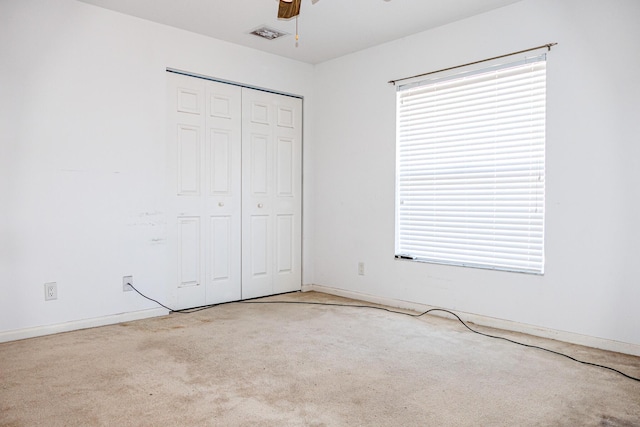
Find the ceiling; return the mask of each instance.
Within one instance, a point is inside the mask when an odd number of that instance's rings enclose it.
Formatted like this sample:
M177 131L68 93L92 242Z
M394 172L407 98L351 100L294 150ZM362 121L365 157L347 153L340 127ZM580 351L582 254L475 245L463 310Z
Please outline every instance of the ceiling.
M79 0L84 2L130 15L297 60L314 64L462 19L510 4L521 0L302 0L301 11L298 21L299 41L295 40L296 20L277 20L278 0ZM267 41L249 33L264 25L291 35Z

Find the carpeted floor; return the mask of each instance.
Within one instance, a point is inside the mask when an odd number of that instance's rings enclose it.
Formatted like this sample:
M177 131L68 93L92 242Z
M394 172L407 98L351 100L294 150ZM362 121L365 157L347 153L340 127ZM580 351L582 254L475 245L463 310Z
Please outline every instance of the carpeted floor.
M640 426L640 384L604 369L581 365L556 355L473 334L456 321L428 315L418 319L373 309L291 304L258 304L234 303L191 314L181 314L15 342L0 344L0 426L415 426ZM565 352L580 359L611 366L634 376L640 376L640 358L479 327L477 329ZM357 303L353 301L316 293L298 293L269 298L273 300Z

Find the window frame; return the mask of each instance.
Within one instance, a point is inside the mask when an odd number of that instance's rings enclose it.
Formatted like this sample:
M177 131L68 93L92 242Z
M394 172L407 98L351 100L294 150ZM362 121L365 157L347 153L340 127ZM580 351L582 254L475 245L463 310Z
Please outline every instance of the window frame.
M427 79L411 82L397 87L396 106L396 178L395 219L395 258L404 259L430 263L451 265L534 274L544 275L544 234L545 212L544 213L546 169L545 161L546 129L546 53L532 57L514 61L513 57L509 62L487 65L446 75L438 74ZM536 109L536 126L542 126L540 139L540 129L538 129L535 152L531 156L540 168L535 171L528 179L532 180L537 179L539 183L534 190L533 203L527 209L535 209L535 214L529 216L534 218L522 225L523 229L529 227L529 231L523 231L524 236L529 233L531 237L525 237L521 240L514 242L514 246L521 245L526 245L526 241L531 242L531 248L517 247L521 254L505 252L509 250L507 243L500 241L506 237L502 236L497 239L493 250L488 249L485 255L476 258L483 260L477 263L472 256L465 259L462 255L465 246L469 248L469 252L473 253L473 248L479 248L477 244L450 243L452 245L461 247L451 250L461 257L441 256L423 256L428 252L417 250L406 250L415 244L409 245L404 241L407 227L406 215L402 213L406 195L402 189L403 181L406 177L407 165L407 155L401 152L407 147L403 143L403 132L407 132L406 125L401 124L406 117L403 112L401 102L409 93L428 90L437 86L458 85L463 89L465 85L464 81L479 81L491 75L506 75L512 70L530 68L537 71L542 77L542 101L536 99L534 104ZM531 261L516 262L506 261L500 257L521 257L525 258L530 257ZM525 138L520 142L523 146L532 143ZM482 246L487 240L477 239ZM501 251L505 253L494 256L490 255ZM440 239L435 234L431 233L435 240ZM518 182L517 185L526 186L526 183ZM540 107L542 111L542 119L540 120ZM540 87L539 81L536 86L538 91ZM490 259L496 259L493 263L489 262ZM427 133L423 129L419 132ZM421 127L426 128L423 122ZM535 232L530 232L533 227ZM514 233L519 233L514 228ZM438 223L434 219L432 223ZM522 75L528 76L526 72ZM433 202L437 205L440 202ZM523 100L526 95L522 95ZM461 239L464 234L460 234ZM453 237L456 242L460 242ZM527 251L531 255L526 255ZM507 246L498 246L503 244ZM523 135L527 133L523 131Z

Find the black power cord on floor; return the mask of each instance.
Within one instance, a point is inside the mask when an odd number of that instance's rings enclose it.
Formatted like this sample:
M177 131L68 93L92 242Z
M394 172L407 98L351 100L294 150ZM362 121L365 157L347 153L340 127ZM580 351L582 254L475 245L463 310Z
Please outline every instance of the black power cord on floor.
M443 312L454 316L465 328L474 333L490 338L503 340L518 345L525 347L541 350L567 358L575 362L612 371L634 381L640 382L640 378L634 377L614 368L599 364L580 360L566 354L539 346L524 343L504 337L484 333L473 329L456 314L446 309L434 308L425 311L419 314L414 314L371 305L345 304L315 302L303 301L260 301L256 299L252 299L233 301L202 306L188 309L174 310L161 303L156 300L146 296L136 289L133 285L129 284L133 290L143 297L158 304L173 313L179 313L188 314L218 306L235 303L258 304L295 304L314 305L357 308L374 309L407 316L415 318L419 318L429 313L436 312ZM299 292L301 291L295 291L289 293Z
M250 299L236 300L218 303L211 304L195 307L183 309L173 309L154 299L147 296L142 293L131 284L127 283L134 291L144 298L153 302L168 310L171 313L185 314L189 314L209 309L217 306L230 304L244 302L250 302L265 297L258 297ZM289 294L292 293L298 293L302 291L292 291L278 294L273 296Z
M244 301L247 303L256 303L267 304L271 303L278 304L305 304L314 305L341 306L376 309L417 318L436 311L447 313L453 316L466 328L472 332L486 337L503 340L515 344L522 346L541 350L565 357L571 360L582 364L606 369L617 373L629 379L640 382L640 378L633 377L614 368L590 362L580 360L566 354L542 347L520 342L504 337L484 333L473 329L466 323L455 313L446 309L434 308L427 310L419 314L413 314L389 309L382 307L363 305L340 304L296 301Z
M141 296L157 304L166 309L171 313L177 313L188 314L208 309L216 306L221 304L214 304L191 308L183 309L173 309L156 300L152 298L147 296L141 292L130 283L127 283L133 290ZM221 303L224 304L229 304L227 303Z

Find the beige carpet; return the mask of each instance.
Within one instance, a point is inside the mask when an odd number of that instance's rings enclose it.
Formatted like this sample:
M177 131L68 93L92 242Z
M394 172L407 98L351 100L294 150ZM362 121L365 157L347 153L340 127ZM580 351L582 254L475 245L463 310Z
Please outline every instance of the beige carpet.
M530 349L471 333L458 322L428 315L418 319L377 310L309 305L233 303L192 314L174 314L165 317L21 341L0 344L0 426L434 426L640 426L640 384L603 369L585 366L546 352ZM640 358L478 327L483 330L555 349L592 362L609 365L634 376L640 376ZM348 300L316 293L296 293L270 299L355 303Z

